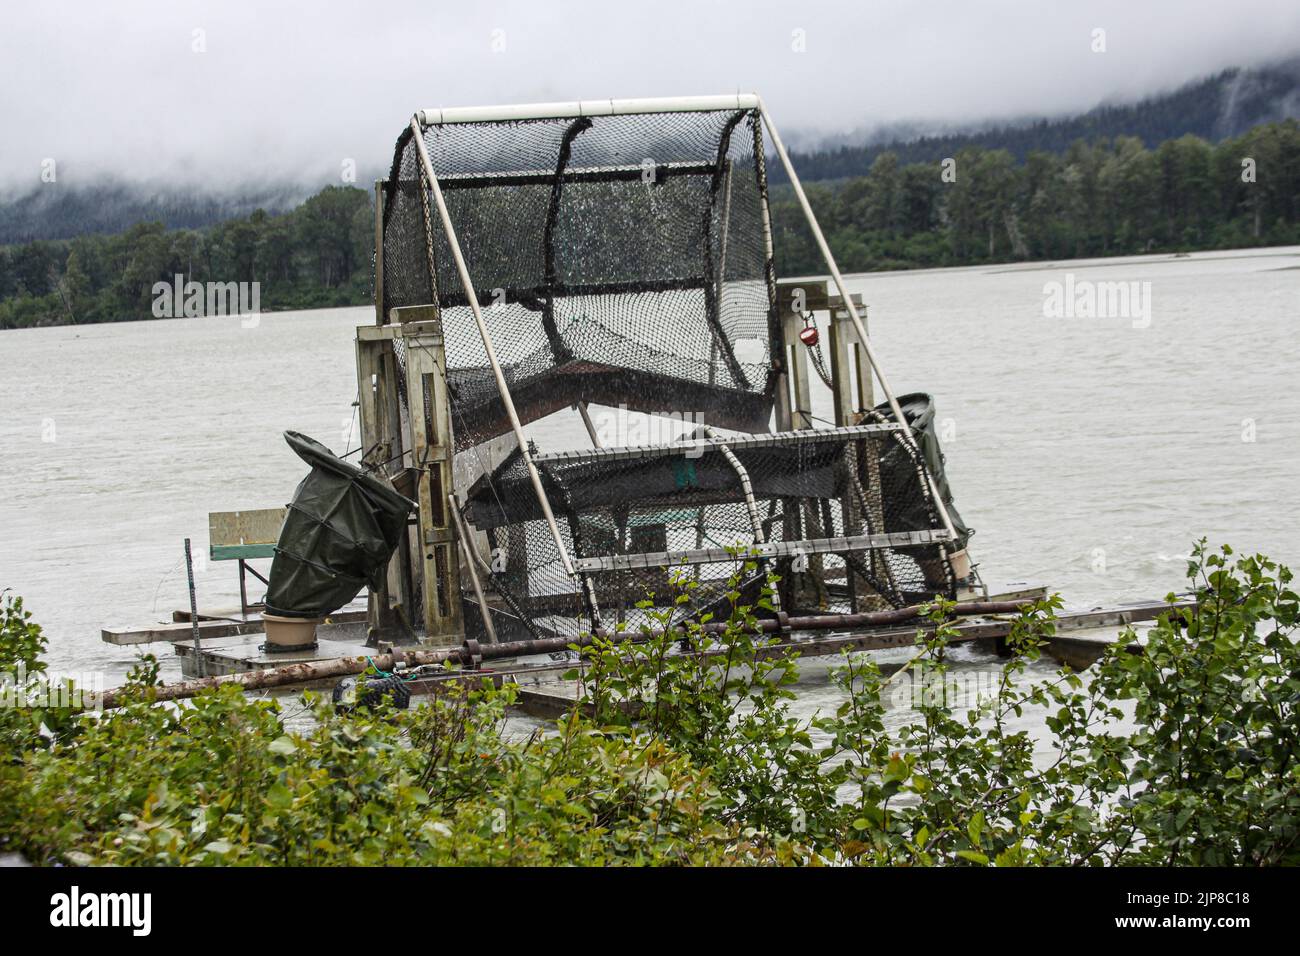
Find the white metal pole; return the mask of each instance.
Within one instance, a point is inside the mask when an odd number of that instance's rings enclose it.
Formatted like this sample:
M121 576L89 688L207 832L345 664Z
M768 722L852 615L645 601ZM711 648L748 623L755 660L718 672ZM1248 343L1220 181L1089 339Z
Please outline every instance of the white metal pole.
M789 178L813 235L857 332L863 349L907 441L919 451L911 430L870 344L865 327L818 223L812 208L773 121L759 96L758 106L779 158ZM933 477L926 468L932 495L946 531L952 536L955 546L956 532Z
M449 510L452 517L461 551L464 557L474 593L479 606L481 619L490 642L497 643L497 637L491 615L475 566L476 555L471 551L476 546L470 540L460 512L459 502L454 491L448 493Z
M755 94L735 94L629 99L612 99L509 105L425 109L415 113L415 118L426 126L467 123L572 118L584 116L601 116L675 112L699 112L733 110L750 110L758 107L759 99Z
M410 122L414 140L457 268L458 274L483 342L487 358L493 371L501 398L545 519L558 548L562 564L567 574L576 577L576 571L564 542L527 446L527 441L502 370L495 353L493 342L482 315L481 308L470 276L437 178L423 140L423 131L420 124L421 117L418 113Z

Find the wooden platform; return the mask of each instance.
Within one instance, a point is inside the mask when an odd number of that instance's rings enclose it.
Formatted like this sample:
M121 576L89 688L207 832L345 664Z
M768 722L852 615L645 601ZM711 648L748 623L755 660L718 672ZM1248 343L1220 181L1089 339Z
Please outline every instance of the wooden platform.
M202 658L202 676L215 676L232 673L281 667L291 664L361 656L378 653L365 645L367 629L364 618L359 622L323 624L317 628L317 648L298 651L269 651L265 649L265 638L263 632L223 635L204 640L198 653ZM182 675L187 678L200 677L198 660L191 639L172 640L174 651L180 659Z
M205 676L269 669L295 663L364 656L378 652L365 646L365 624L323 624L318 630L318 647L301 652L267 652L260 637L241 635L212 638L200 648ZM1153 620L1170 607L1163 602L1143 602L1104 608L1064 610L1057 616L1055 636L1048 641L1048 652L1061 663L1081 670L1092 664L1128 625ZM859 651L913 647L916 639L916 621L908 624L846 633L828 632L791 633L786 641L763 648L764 657L782 657L794 654L805 658ZM553 660L544 654L533 657L489 662L481 673L532 685L523 699L527 709L536 709L539 715L558 706L553 690L536 688L538 679L554 685L560 674L574 667L573 660ZM977 616L954 620L954 642L986 641L990 650L997 650L999 640L1010 635L1012 616ZM192 642L185 640L172 641L186 678L198 676L199 668ZM456 679L460 671L449 671L447 676L412 682L413 693L428 693L446 679Z
M132 627L108 627L101 630L101 640L116 645L128 645L150 643L160 641L192 641L192 629L189 610L177 610L172 613L172 622ZM237 608L199 611L199 639L205 643L218 638L262 634L264 629L260 613L253 611L246 613ZM351 603L328 617L327 622L339 624L365 622L368 616L365 600Z

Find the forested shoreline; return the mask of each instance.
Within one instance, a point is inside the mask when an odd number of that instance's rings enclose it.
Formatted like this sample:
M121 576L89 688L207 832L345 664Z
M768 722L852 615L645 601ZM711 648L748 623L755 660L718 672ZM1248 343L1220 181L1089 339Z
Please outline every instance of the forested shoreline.
M1136 136L1077 141L1062 153L1032 152L1019 164L1007 150L967 147L940 161L901 164L892 152L877 157L868 175L832 183L809 183L807 191L842 269L854 272L1292 244L1300 243L1300 122L1288 120L1256 126L1241 136L1215 144L1190 134L1149 149ZM141 223L122 233L0 247L0 329L155 318L153 286L181 275L190 282L259 283L262 311L358 305L370 302L373 211L370 193L353 186L328 187L290 212L273 216L262 210L203 229L167 229L160 223ZM825 271L788 186L772 188L773 225L779 275L817 274Z

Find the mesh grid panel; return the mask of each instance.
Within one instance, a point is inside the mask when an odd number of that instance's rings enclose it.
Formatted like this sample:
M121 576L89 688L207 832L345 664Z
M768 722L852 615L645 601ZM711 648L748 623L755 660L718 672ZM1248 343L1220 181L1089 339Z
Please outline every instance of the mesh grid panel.
M520 418L529 421L580 400L653 412L668 408L709 410L711 422L747 430L767 428L776 376L771 360L775 297L764 218L765 202L759 118L741 110L446 125L427 128L423 137ZM432 229L433 280L429 274L419 153L409 133L400 138L386 197L384 308L439 302L457 422L458 451L508 431L508 422L444 232Z
M717 555L719 550L796 542L813 545L816 550L801 563L796 555L778 555L765 564L781 576L781 597L786 610L849 611L849 574L858 578L858 592L872 594L876 607L897 606L952 593L953 585L937 534L940 527L915 450L895 431L826 431L777 434L752 447L742 438L693 445L690 451L668 446L543 455L535 458L567 548L591 579L603 622L645 623L646 615L635 605L653 591L656 605L671 604L670 570L677 569L694 583L694 609L704 611L724 600L730 575L740 568L740 559ZM469 489L466 517L488 534L495 553L496 585L556 630L570 628L575 618L589 618L593 610L563 570L556 546L544 522L521 456L517 452ZM842 539L911 533L934 536L929 542L874 549L847 546ZM748 478L760 527L757 534L739 473L721 449L726 443ZM698 555L699 561L680 565L681 556Z
M422 135L514 404L523 423L582 402L653 413L678 411L741 434L767 431L783 362L770 238L760 116L756 111L721 110L434 125ZM695 446L534 456L565 547L583 572L580 582L567 575L518 449L467 488L466 520L487 535L492 554L492 587L534 627L569 634L599 618L604 626L646 618L634 605L653 591L658 602L671 601L670 566L689 556L679 573L695 584L693 604L701 612L721 601L741 560L718 552L726 548L812 543L817 554L771 553L744 584L752 593L769 567L780 574L784 610L849 610L867 594L872 607L893 606L954 592L939 538L924 538L939 528L916 450L894 430L855 432L797 432L764 442L745 434L726 440L734 460L715 442ZM437 303L443 331L456 452L479 448L510 426L445 233L433 207L413 131L398 140L383 207L384 309ZM921 535L886 547L863 547L863 535ZM394 350L400 377L404 355Z

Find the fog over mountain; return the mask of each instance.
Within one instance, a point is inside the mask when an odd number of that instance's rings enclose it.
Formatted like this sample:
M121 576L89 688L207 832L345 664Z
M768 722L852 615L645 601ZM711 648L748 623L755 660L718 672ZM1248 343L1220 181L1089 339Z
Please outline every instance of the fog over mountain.
M1170 93L1143 98L1135 103L1107 102L1076 116L1027 118L1007 123L950 124L939 128L913 123L882 128L865 137L829 137L793 156L802 179L827 180L866 175L877 155L892 151L902 163L936 161L968 146L1007 150L1018 161L1034 150L1061 154L1076 140L1136 136L1149 147L1190 134L1214 143L1237 136L1259 124L1300 117L1300 57L1263 67L1228 70L1187 84ZM781 170L775 169L773 179L781 182Z
M386 170L393 140L416 108L427 106L759 90L793 148L808 152L1079 115L1105 104L1131 104L1239 66L1216 103L1228 127L1258 112L1265 97L1283 115L1295 115L1296 92L1280 97L1257 67L1280 63L1300 52L1300 5L1288 0L1097 2L1066 7L1027 0L996 3L806 2L799 0L667 0L654 4L502 2L488 6L438 0L393 0L383 5L327 0L304 7L208 0L123 0L105 5L55 1L7 8L0 38L0 242L85 231L112 231L146 216L193 227L254 208L283 209L328 183L369 181Z

